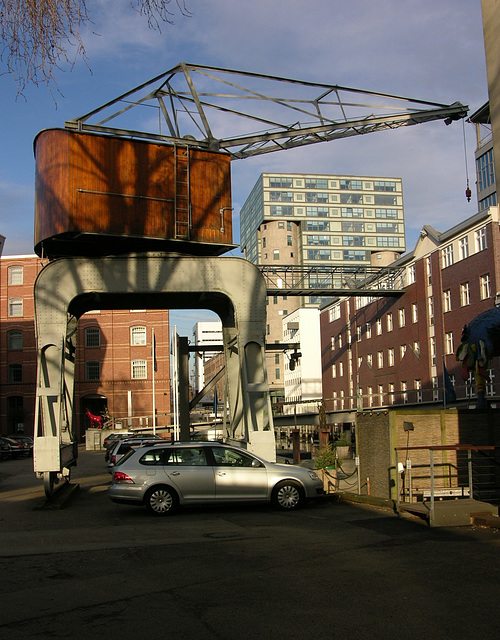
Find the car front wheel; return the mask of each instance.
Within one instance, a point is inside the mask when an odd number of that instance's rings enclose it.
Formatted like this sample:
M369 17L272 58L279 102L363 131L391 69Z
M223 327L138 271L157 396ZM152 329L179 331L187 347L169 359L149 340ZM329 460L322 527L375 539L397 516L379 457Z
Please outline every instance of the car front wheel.
M146 493L144 501L147 508L153 515L160 516L164 516L169 515L175 512L178 506L178 498L174 491L168 487L164 486L157 486L152 488Z
M301 486L297 483L293 481L282 481L274 489L272 495L272 503L277 507L283 510L293 510L298 509L303 506L305 499L304 492Z

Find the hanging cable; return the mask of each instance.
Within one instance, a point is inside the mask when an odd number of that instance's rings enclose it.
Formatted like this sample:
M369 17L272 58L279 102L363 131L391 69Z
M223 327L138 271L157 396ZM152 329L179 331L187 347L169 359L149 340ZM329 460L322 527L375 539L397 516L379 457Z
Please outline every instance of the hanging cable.
M465 120L466 119L462 118L463 131L464 149L465 164L466 176L466 180L467 184L465 194L468 202L470 202L472 193L469 184L469 180L467 160L467 148L466 144L465 125Z

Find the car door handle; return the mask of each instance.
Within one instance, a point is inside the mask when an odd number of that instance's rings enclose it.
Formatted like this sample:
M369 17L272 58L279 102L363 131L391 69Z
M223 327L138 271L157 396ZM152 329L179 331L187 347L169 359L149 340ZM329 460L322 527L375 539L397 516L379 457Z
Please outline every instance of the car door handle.
M225 476L226 474L226 472L222 471L217 472L217 475L220 476Z
M180 472L178 471L173 471L175 472L171 472L170 475L175 476L181 475L180 474Z

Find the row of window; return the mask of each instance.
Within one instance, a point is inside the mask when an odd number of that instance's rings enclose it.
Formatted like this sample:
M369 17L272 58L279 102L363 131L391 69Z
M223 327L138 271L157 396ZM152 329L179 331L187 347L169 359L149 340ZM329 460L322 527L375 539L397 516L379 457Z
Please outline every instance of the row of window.
M483 300L490 298L492 294L490 273L479 276L479 284L480 298ZM470 281L460 283L459 293L460 299L460 307L471 305L471 296ZM452 311L452 300L451 289L443 290L443 311L446 313ZM341 310L339 305L335 305L329 309L329 322L332 322L340 318ZM432 297L428 297L427 302L429 324L434 324L434 301ZM411 304L411 318L413 323L419 322L419 310L417 301ZM406 311L405 307L401 307L397 314L400 329L406 325ZM386 320L386 328L388 332L392 331L394 327L394 320L392 312L388 312L385 316ZM382 318L375 319L375 330L377 335L382 335ZM366 323L365 328L365 338L371 338L372 334L372 323ZM361 340L362 333L362 329L359 325L356 329L358 342Z
M454 244L449 244L443 248L441 252L442 268L448 267L454 264L455 260L454 249ZM475 231L475 251L478 252L485 250L487 247L487 242L486 227L483 227ZM458 259L462 260L470 256L469 239L468 235L459 239L458 244L459 255Z
M364 182L360 179L340 179L339 184L341 190L362 190L387 191L392 192L396 191L396 181L386 181L378 180L371 182ZM302 179L295 179L295 186L299 188L312 189L328 189L328 178L305 178L303 182ZM289 176L274 176L269 178L269 184L270 188L292 188L294 185L294 179ZM337 181L331 181L331 188L337 188Z
M130 342L131 346L143 346L147 344L147 328L144 326L134 326L130 328ZM85 347L89 348L100 347L101 341L101 331L99 327L89 327L85 329ZM9 330L7 333L7 343L9 351L22 350L23 348L23 332L20 330Z
M138 380L147 379L147 361L140 359L131 361L131 380ZM85 364L85 381L99 381L101 377L101 362L97 361L87 361ZM8 383L14 384L23 382L23 364L19 363L13 363L8 365L7 372L7 377Z
M293 202L302 201L304 194L306 203L321 203L326 204L330 202L337 202L337 196L332 196L327 192L307 192L306 194L297 193L290 191L269 191L269 198L270 202ZM366 196L356 193L342 193L340 196L340 204L355 204L372 203L376 205L389 206L397 206L397 195L377 194L373 196Z

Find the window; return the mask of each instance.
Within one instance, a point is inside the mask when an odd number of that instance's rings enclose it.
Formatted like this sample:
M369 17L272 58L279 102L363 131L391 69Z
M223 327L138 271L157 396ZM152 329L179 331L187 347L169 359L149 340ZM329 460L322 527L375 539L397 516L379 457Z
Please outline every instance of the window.
M377 246L386 247L399 247L399 237L380 236L378 237L377 238Z
M343 245L346 246L364 246L364 242L365 240L363 236L353 236L349 235L347 236L343 236Z
M331 250L327 249L307 249L307 259L310 260L327 260L327 261L331 259Z
M382 205L393 206L397 205L397 197L392 195L388 195L376 194L375 197L375 204L378 205Z
M132 366L132 379L147 379L147 364L146 360L133 360L131 364Z
M414 388L416 391L416 400L419 404L423 401L422 388L422 384L420 379L415 379L414 382Z
M397 219L398 217L397 210L395 209L377 208L375 210L375 217L381 219L386 219L384 218L393 219Z
M337 371L336 364L332 364L332 378L336 378L337 376Z
M269 186L272 188L287 188L292 187L292 178L288 177L274 176L269 178Z
M23 365L19 363L8 364L8 383L23 383Z
M415 264L413 264L408 267L408 284L411 284L415 283L416 279L416 268Z
M328 193L318 192L310 192L306 193L306 202L311 203L327 203L328 201Z
M447 245L449 246L443 248L442 253L442 267L445 268L452 265L454 261L453 258L453 245Z
M329 322L333 322L333 321L338 319L342 316L341 315L340 305L335 305L329 309Z
M89 327L85 329L85 347L100 347L100 331L99 327Z
M403 403L407 403L408 401L407 386L407 382L405 381L401 381L400 386L401 386L402 398Z
M382 322L381 318L377 318L376 321L376 333L377 335L381 335L382 333Z
M262 247L265 248L266 248L266 237L263 237L262 240Z
M382 405L383 403L383 384L378 384L378 390L379 400L379 404Z
M491 295L491 290L490 275L488 274L484 274L486 275L480 276L480 285L481 299L486 299L490 297Z
M418 321L418 306L416 302L413 302L412 305L412 321L413 323L417 323Z
M388 351L388 365L390 366L394 366L395 362L395 355L394 348L389 348Z
M330 236L326 235L307 235L307 244L310 245L330 245ZM290 238L291 240L291 235Z
M360 222L355 220L348 221L342 221L341 225L342 231L347 233L352 232L364 232L364 222Z
M365 328L365 334L367 339L371 338L372 334L372 328L371 323L366 323Z
M366 252L361 250L344 250L343 253L343 258L344 260L355 261L366 261L367 257L366 256Z
M433 298L429 296L428 301L429 323L431 327L434 323L434 307Z
M405 308L400 308L398 312L399 323L399 327L401 328L405 326Z
M88 381L95 381L100 380L100 372L101 366L100 362L96 361L87 361L85 364L85 379Z
M7 334L8 338L7 343L8 341L8 350L11 351L23 350L23 332L19 330L10 330Z
M468 237L466 236L459 240L459 247L460 259L465 259L470 256L469 255L469 250Z
M331 350L334 351L335 349L335 338L333 335L331 338Z
M402 360L406 353L406 344L402 344L404 345L400 345L400 357Z
M450 331L445 333L445 353L446 355L450 355L454 354L453 336L453 332Z
M364 217L364 211L362 208L350 207L342 207L341 210L341 216L347 218L360 218Z
M279 354L275 354L275 364L280 364L280 356Z
M435 336L431 336L430 339L430 347L431 363L434 367L435 366L437 362L436 353L436 340Z
M443 304L444 312L447 312L451 311L452 306L451 305L451 291L452 290L448 289L443 292Z
M343 190L362 190L362 181L360 180L341 179L340 182L340 189Z
M342 347L342 334L339 333L338 336L338 346L340 350Z
M19 298L10 298L9 300L8 313L9 317L23 317L23 299Z
M330 231L330 224L328 221L320 220L308 220L303 222L303 225L306 231L311 231L315 232L324 231Z
M328 207L317 207L310 206L306 207L306 215L312 217L328 217L329 210Z
M389 382L388 385L388 391L389 399L389 403L394 404L394 400L395 400L394 394L395 386L393 382Z
M356 329L357 342L361 342L362 336L362 330L361 326L357 326Z
M430 257L426 257L425 261L426 263L426 269L427 283L428 285L432 284L432 266Z
M292 246L293 244L292 240L292 236L291 235L287 235L287 246Z
M379 369L383 368L384 364L383 353L383 351L378 351L377 356L377 365Z
M389 222L383 222L381 223L377 222L376 225L376 231L379 233L398 233L399 231L399 226L397 223Z
M413 350L416 355L419 356L420 352L420 345L419 341L414 341L413 346Z
M325 178L306 178L305 181L305 188L308 189L326 189L328 188L327 179Z
M461 306L466 306L470 304L470 291L469 282L465 282L465 283L460 284L460 300Z
M137 346L146 345L146 326L132 326L131 329L131 346Z
M270 198L271 202L292 202L293 200L293 192L287 192L271 191L270 194Z
M476 251L478 252L483 250L487 248L486 226L481 228L475 232L476 246Z
M343 193L345 194L341 194L341 203L344 204L362 204L363 202L363 197L361 194L347 193Z
M372 367L373 363L373 358L372 354L367 354L366 358L367 364L370 366L368 367Z
M488 149L484 154L477 158L476 165L477 163L478 191L480 192L494 184L495 180L493 149Z
M280 379L280 368L276 368L275 371L275 379L278 380Z
M23 285L23 266L10 266L8 269L8 285Z
M294 209L292 205L271 205L270 210L272 216L294 216Z
M374 190L377 191L384 191L395 192L396 190L396 183L393 181L374 181Z

